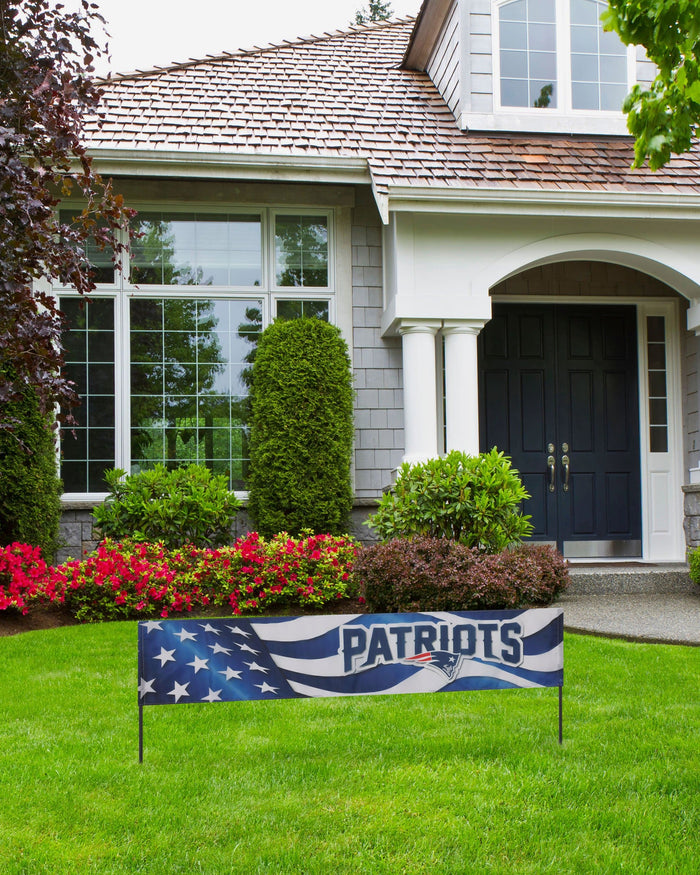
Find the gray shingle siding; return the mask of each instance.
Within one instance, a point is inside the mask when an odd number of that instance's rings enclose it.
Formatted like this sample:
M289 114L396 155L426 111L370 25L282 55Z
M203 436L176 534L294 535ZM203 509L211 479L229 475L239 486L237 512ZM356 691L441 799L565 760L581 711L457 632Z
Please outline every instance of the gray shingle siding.
M380 497L383 488L391 483L393 470L400 464L404 451L402 400L402 367L400 338L382 339L380 327L383 306L382 239L381 222L369 193L358 190L351 235L352 245L353 309L353 347L355 398L355 493L357 499L370 499Z

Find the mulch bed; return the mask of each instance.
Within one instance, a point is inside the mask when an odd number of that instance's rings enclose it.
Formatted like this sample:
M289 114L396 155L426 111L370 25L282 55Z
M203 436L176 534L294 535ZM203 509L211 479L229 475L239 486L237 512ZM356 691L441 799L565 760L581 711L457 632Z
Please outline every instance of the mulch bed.
M59 606L33 607L27 615L23 615L15 610L9 609L0 612L0 638L25 632L52 629L70 625L78 625L78 621L73 617L67 609ZM293 616L327 614L350 614L365 613L365 606L355 599L340 599L322 606L304 609L297 606L291 607L274 606L267 611L255 616ZM191 613L172 613L168 619L204 617L225 617L230 616L223 607L213 607L207 610L203 610Z

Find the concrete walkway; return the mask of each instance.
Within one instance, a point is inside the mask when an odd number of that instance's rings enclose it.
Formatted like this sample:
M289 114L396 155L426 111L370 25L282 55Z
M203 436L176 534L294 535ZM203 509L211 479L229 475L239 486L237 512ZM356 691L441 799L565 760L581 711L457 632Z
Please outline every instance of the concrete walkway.
M567 630L642 641L700 646L700 587L690 582L684 569L678 567L640 568L601 566L594 568L582 566L571 569L571 586L555 604L564 609L564 623Z

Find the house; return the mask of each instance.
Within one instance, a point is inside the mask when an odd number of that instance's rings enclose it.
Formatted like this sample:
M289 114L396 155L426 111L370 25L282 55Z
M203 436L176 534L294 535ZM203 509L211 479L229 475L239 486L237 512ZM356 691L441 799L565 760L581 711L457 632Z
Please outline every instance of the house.
M139 238L119 273L95 253L99 288L83 311L67 288L57 290L73 326L67 337L68 370L84 397L78 438L63 441L64 537L72 545L88 536L85 509L99 499L106 466L137 470L156 461L204 461L244 490L247 458L243 370L259 329L277 316L312 314L339 324L351 349L356 391L355 495L359 514L375 503L402 460L420 460L457 448L472 453L495 445L510 453L530 492L536 539L557 542L567 557L678 562L700 537L700 438L698 419L698 332L700 328L700 153L692 151L656 173L630 169L633 153L619 106L630 85L655 75L644 54L601 30L601 0L425 0L417 17L380 23L121 76L104 84L103 124L88 131L96 166L138 211Z

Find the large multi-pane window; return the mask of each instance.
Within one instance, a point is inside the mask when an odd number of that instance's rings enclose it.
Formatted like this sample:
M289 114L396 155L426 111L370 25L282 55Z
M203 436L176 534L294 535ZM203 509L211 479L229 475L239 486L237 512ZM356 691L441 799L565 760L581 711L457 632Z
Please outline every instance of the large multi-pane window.
M227 476L233 489L245 489L248 460L248 384L256 343L265 324L272 318L316 317L329 322L334 316L333 270L329 256L330 214L264 210L236 213L141 211L134 221L137 235L117 272L99 263L98 288L86 302L67 290L59 293L60 305L68 320L64 340L66 376L76 384L82 404L73 412L78 422L74 435L67 431L61 443L61 473L66 494L104 493L104 471L115 466L135 473L161 463L169 467L196 462ZM293 291L303 286L302 297Z
M604 31L600 18L607 5L603 0L508 0L497 4L500 103L502 107L571 110L593 110L620 111L628 89L628 50L615 33Z

